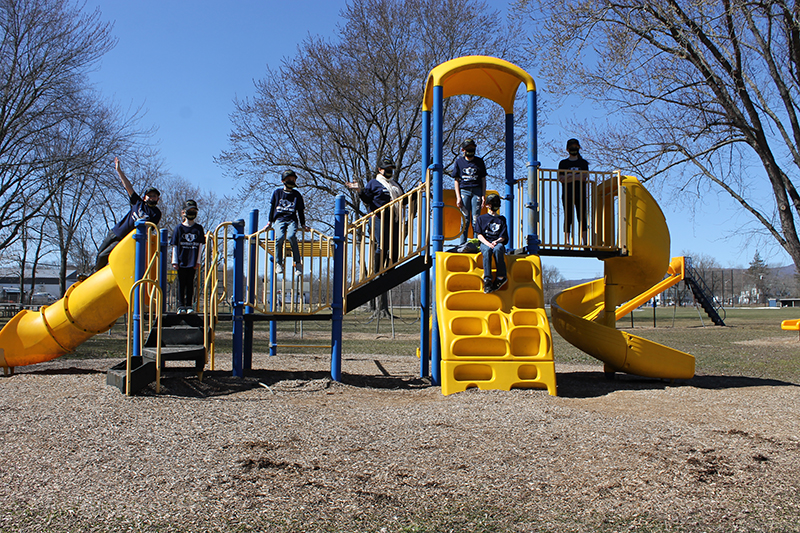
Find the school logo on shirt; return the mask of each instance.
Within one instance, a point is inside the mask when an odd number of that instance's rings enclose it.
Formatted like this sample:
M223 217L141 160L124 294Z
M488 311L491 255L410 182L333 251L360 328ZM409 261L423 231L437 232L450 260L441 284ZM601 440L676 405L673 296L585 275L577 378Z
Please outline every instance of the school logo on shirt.
M501 224L496 222L492 222L491 224L490 222L489 228L492 233L498 233L501 229Z
M295 210L295 201L291 201L282 198L278 202L276 208L276 212L281 213L293 213Z

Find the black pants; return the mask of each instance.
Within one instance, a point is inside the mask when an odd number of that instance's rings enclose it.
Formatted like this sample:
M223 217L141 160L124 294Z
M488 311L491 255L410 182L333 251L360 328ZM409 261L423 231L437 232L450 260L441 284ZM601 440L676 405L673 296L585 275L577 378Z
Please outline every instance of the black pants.
M109 255L114 248L123 238L118 236L112 231L110 231L100 246L96 261L95 271L98 271L108 264Z
M177 272L178 288L178 293L179 307L193 307L194 295L194 283L197 270L194 268L178 268Z
M582 232L586 232L588 228L587 210L588 194L588 187L586 182L580 181L575 181L564 184L562 200L564 206L565 224L564 230L567 234L571 234L573 223L573 212L576 216Z

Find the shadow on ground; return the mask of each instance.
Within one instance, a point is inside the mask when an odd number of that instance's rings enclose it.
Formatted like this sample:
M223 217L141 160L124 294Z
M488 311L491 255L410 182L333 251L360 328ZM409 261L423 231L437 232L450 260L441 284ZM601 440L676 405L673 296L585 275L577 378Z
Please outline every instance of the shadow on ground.
M703 389L715 390L769 386L799 386L796 384L779 380L737 376L699 375L690 379L682 380L668 380L642 377L625 374L615 374L613 379L607 378L603 372L578 371L572 372L557 373L556 378L559 396L570 398L587 398L604 396L617 391L646 390L654 390L665 389L669 387L693 387Z
M334 383L327 371L293 371L271 370L255 370L247 372L244 378L233 377L229 371L215 371L205 372L202 381L195 375L166 375L162 377L160 394L196 398L204 398L229 395L255 389L260 389L275 393L281 392L308 393L329 389ZM365 376L344 374L341 379L343 384L360 388L406 390L425 388L431 384L429 379L406 376ZM152 384L138 394L145 396L156 396L155 385Z

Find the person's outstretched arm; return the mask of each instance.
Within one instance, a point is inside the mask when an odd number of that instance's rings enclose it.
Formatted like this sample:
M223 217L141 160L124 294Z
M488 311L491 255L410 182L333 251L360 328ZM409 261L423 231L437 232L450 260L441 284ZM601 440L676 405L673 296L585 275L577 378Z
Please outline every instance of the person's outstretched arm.
M136 193L131 183L126 176L121 167L120 161L118 157L115 157L115 169L129 196L132 196Z

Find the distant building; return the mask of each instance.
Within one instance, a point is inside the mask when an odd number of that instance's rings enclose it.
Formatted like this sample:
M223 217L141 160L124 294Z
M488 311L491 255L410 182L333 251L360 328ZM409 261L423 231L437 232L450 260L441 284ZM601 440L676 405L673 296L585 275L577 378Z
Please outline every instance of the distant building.
M51 268L37 268L32 301L34 305L47 304L60 298L60 292L58 274L58 270ZM4 267L0 272L0 303L20 303L19 273ZM32 277L30 271L26 271L24 283L25 302L30 294ZM78 280L77 270L67 273L66 282L67 289Z

